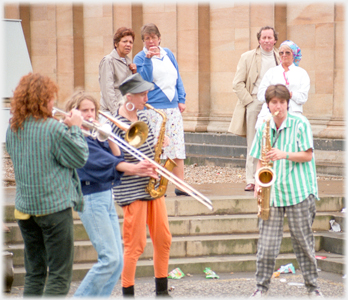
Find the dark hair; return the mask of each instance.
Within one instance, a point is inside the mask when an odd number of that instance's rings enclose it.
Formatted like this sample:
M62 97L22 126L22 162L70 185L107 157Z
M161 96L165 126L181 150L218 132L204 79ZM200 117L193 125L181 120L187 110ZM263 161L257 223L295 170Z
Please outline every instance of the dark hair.
M144 42L144 35L147 34L151 35L154 34L158 36L159 39L161 36L161 35L158 28L155 24L151 23L146 23L148 24L143 25L141 29L141 37Z
M259 41L261 37L261 34L263 30L273 30L273 32L275 40L276 42L278 39L278 34L273 27L269 26L265 26L261 28L257 34L257 40Z
M114 46L116 49L116 46L120 41L123 37L128 36L132 36L134 42L135 37L135 33L134 32L131 28L121 27L119 28L118 28L114 35L113 40Z
M270 85L267 89L265 93L265 97L267 105L268 105L271 100L272 99L276 97L276 98L283 99L287 100L288 107L289 107L290 95L290 93L288 89L285 85L281 84L278 84L274 85Z
M27 117L32 116L37 120L42 118L45 119L52 116L52 112L48 108L48 103L58 94L58 87L49 77L36 73L30 73L21 78L19 83L14 92L13 98L11 102L11 113L13 117L10 120L11 130L15 132L19 129L23 129L23 123Z
M69 111L75 108L79 110L80 105L83 100L88 100L92 102L94 104L95 108L95 120L98 120L98 113L100 105L99 103L93 96L82 89L75 89L77 90L73 93L65 104L65 111Z

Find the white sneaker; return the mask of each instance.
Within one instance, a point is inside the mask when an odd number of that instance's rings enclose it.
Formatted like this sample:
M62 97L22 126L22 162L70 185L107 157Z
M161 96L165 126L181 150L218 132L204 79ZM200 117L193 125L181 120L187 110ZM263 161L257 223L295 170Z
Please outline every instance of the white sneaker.
M253 293L250 297L260 298L261 297L266 297L267 295L267 291L263 291L258 289L257 290L253 292Z
M322 293L317 289L313 291L308 293L308 295L310 298L314 297L312 298L317 297L324 297Z

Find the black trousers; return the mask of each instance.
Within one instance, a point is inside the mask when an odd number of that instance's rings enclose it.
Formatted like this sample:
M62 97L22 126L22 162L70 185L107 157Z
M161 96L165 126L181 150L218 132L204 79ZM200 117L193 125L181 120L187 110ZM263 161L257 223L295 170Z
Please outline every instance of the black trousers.
M74 255L74 243L73 224L72 209L70 208L63 211L39 217L32 216L27 220L17 220L19 225L24 242L24 261L26 271L23 296L65 296L69 291L72 278L72 271Z

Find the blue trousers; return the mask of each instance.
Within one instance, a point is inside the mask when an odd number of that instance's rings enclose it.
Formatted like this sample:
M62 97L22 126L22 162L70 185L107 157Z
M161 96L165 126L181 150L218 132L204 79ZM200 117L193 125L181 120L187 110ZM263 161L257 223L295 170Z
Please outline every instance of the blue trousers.
M73 223L72 210L70 208L63 211L39 217L32 216L27 220L18 220L18 224L24 241L24 262L26 271L23 297L33 296L64 296L68 294L72 277L72 272L74 253L74 246Z
M119 222L112 196L112 189L107 191L99 192L84 196L85 204L85 208L83 212L79 214L88 235L92 243L98 254L98 260L89 271L81 283L73 297L91 297L95 296L102 297L109 297L121 274L123 266L123 255Z

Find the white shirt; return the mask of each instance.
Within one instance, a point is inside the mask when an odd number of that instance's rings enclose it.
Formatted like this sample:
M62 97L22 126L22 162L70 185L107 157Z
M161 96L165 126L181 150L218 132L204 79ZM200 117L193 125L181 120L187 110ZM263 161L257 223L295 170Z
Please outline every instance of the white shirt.
M175 98L176 86L178 75L177 70L173 64L168 56L166 51L162 47L158 47L160 48L160 56L154 56L151 58L153 67L153 81L162 91L167 97L171 101ZM145 54L149 51L145 47L143 49Z
M259 86L264 75L269 69L276 66L276 61L275 57L274 50L273 50L269 52L265 51L262 47L260 47L261 51L261 67L259 75L257 80L254 85L253 92L252 90L252 95L256 95L258 91Z
M296 66L293 64L289 67L289 71L285 73L283 67L280 63L279 65L268 70L265 74L260 84L258 91L257 97L259 101L264 103L260 112L258 118L255 128L257 128L263 121L265 117L269 114L269 110L265 101L265 92L269 85L282 84L286 85L292 94L289 104L289 113L294 114L302 114L303 110L302 106L308 99L308 94L310 87L310 79L307 72L303 68Z

